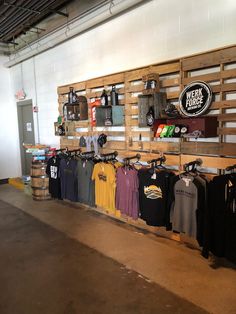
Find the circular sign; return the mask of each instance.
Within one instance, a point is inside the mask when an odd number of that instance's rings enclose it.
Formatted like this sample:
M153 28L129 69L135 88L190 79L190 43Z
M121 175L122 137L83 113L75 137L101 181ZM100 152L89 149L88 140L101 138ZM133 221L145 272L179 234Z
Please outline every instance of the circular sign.
M195 81L186 86L181 93L179 98L180 108L181 113L186 116L193 117L202 115L209 107L211 103L212 97L212 92L209 85L204 82L200 81Z

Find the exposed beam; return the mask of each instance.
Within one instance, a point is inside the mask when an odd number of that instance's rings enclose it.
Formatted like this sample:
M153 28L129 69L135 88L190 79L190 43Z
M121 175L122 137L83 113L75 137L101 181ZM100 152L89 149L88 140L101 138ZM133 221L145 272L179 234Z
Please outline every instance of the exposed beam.
M45 31L47 30L39 27L33 26L32 26L29 24L24 24L25 27L30 28L36 29L38 31Z
M49 9L50 12L55 13L59 15L66 16L64 17L69 17L69 14L63 12L53 9Z
M52 13L50 10L55 10L60 12L64 14L59 8L72 0L56 0L58 1L52 0L34 0L31 7L31 2L27 3L27 8L31 11L25 11L23 10L15 14L17 11L17 7L12 6L14 17L14 25L7 22L12 20L10 18L5 20L4 24L2 25L0 23L0 28L3 26L5 31L4 38L6 40L12 40L13 37L18 37L22 33L24 33L25 25L30 24L32 28L32 26L39 22ZM25 8L24 2L20 2L18 6ZM10 1L7 1L6 4L11 4Z
M111 3L107 0L103 2L103 5L100 3L96 5L85 11L72 20L53 31L34 41L30 43L30 47L24 47L17 51L17 55L15 54L5 65L6 67L10 67L32 57L50 49L58 45L67 40L85 32L92 28L106 21L111 19L111 15L109 11L109 3ZM115 5L115 9L113 13L112 18L116 16L143 4L149 0L114 0ZM66 28L68 24L70 28L70 32L66 35ZM14 54L14 50L12 53Z
M14 4L9 3L4 1L4 5L17 8L18 9L24 10L25 11L32 12L37 14L41 14L41 11L36 10L27 8L25 7Z
M19 44L13 41L9 41L3 40L0 39L0 42L7 44L19 45Z

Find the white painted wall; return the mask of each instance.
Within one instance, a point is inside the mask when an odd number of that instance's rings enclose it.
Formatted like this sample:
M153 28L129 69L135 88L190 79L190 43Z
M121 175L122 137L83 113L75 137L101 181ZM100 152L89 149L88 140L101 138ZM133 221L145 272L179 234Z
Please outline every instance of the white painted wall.
M0 119L1 123L0 140L0 179L4 179L9 177L13 177L20 174L21 170L20 168L19 157L20 153L19 148L18 136L17 115L14 100L14 95L12 92L10 76L10 70L5 68L3 65L7 60L7 57L0 56Z
M57 120L57 86L100 76L155 63L236 43L236 1L232 0L153 0L112 20L66 42L50 50L35 57L36 76L39 113L39 139L42 144L58 144L59 140L54 134L53 122ZM35 86L33 76L33 59L23 62L24 86L28 99L33 99L33 104L36 105ZM13 83L13 93L21 86L20 65L11 68L11 75ZM20 156L15 156L17 164Z

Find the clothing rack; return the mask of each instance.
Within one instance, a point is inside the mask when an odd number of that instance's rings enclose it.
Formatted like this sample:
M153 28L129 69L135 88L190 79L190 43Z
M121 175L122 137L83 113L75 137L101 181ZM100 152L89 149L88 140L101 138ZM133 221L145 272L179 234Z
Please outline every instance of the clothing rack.
M80 154L81 150L80 148L79 149L71 150L67 150L66 153L66 155L67 153L70 158L74 152L74 156L77 155L78 151Z
M198 159L197 159L188 163L184 164L184 170L185 172L196 171L196 167L199 166L201 166L203 162L202 161L200 158Z
M113 151L115 152L105 154L101 154L100 156L100 160L103 161L108 161L115 160L118 155L118 152L117 151Z
M52 152L54 152L58 153L59 152L68 151L68 148L66 147L67 148L57 149Z
M225 169L227 171L231 171L236 169L236 164L235 164L231 166L230 166Z
M63 153L64 151L68 152L68 148L66 148L68 147L64 148L53 150L52 151L53 156L57 155L57 153Z
M153 159L149 161L147 161L147 163L152 165L152 167L156 167L155 168L162 165L162 162L163 164L166 160L166 157L164 156L162 156L156 159ZM160 162L159 163L159 164L156 163Z
M137 159L139 161L141 157L141 155L139 154L134 155L136 156L127 157L123 159L123 161L125 165L126 166L130 165L130 160L135 159Z
M70 157L71 157L72 153L82 152L81 151L81 149L68 150L68 147L64 148L63 148L55 150L52 151L53 157L54 157L59 153L65 154L65 156Z
M90 159L94 158L95 154L95 151L90 151L81 153L80 154L79 156L83 159Z

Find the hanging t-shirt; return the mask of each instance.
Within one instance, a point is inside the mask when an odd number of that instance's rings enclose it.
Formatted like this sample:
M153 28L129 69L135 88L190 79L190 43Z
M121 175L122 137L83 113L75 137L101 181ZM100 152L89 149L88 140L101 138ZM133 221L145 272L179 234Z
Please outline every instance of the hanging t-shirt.
M235 263L236 263L236 174L228 174L214 177L209 186L209 203L205 228L206 233L206 237L203 250L203 256L207 257L209 250L215 255L219 257L224 257Z
M98 162L94 167L92 176L92 180L95 180L95 202L97 206L104 208L111 212L115 212L115 196L116 180L115 173L116 175L115 169L111 164L107 164L102 162Z
M171 213L170 218L172 225L172 229L175 231L185 233L185 234L198 240L199 244L202 245L204 229L204 221L205 199L205 187L197 179L190 175L180 175L174 177L172 183L172 190L170 195L171 205Z
M142 169L138 171L139 183L139 195L140 215L143 220L145 220L148 225L157 226L167 226L169 219L169 207L168 209L169 204L168 200L170 184L170 177L174 176L171 172L165 171L160 171L152 173L151 174L150 169Z
M61 160L60 167L61 188L61 195L63 199L67 199L74 202L78 201L78 186L77 165L77 161L73 159L66 158Z
M49 192L53 198L61 199L61 185L59 173L60 163L61 159L59 156L56 156L52 157L48 160L47 165L46 172L49 177Z
M106 164L107 173L109 178L109 182L111 182L111 183L108 187L109 200L108 204L108 208L110 212L114 213L116 212L115 201L116 183L116 169L113 164L108 164L110 163Z
M93 161L87 160L78 160L77 164L78 184L78 201L85 204L92 206L96 205L95 204L95 190L94 181L92 180L92 176L94 165Z
M132 168L130 169L126 167L121 167L117 169L116 178L116 208L121 211L121 213L131 217L134 219L137 219L139 215L139 199L138 189L139 183L138 178L138 174L137 170Z

